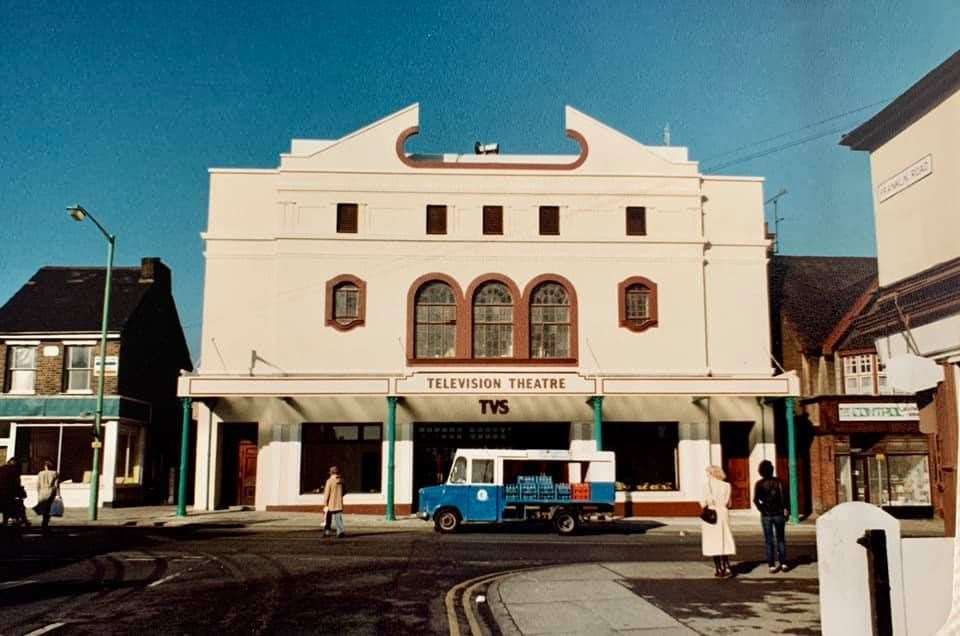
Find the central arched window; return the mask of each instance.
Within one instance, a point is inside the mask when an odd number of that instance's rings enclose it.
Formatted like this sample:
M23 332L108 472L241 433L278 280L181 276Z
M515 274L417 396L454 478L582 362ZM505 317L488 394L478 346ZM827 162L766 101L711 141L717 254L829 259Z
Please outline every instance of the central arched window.
M480 285L473 297L473 355L477 358L492 358L511 357L513 353L513 299L507 286L499 282L491 282Z
M450 286L443 282L433 281L421 287L416 296L415 307L415 353L417 358L451 358L456 356L456 299Z
M571 354L570 340L571 322L570 299L564 286L555 282L547 282L536 287L530 300L530 358L569 358Z

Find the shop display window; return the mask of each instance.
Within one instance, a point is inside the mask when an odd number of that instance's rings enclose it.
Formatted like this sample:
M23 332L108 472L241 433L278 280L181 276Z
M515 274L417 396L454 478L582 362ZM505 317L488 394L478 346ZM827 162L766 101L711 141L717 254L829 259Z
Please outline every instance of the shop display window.
M143 432L141 428L129 426L121 426L118 432L116 456L115 477L115 483L119 485L132 485L141 483L143 452Z
M678 453L679 437L678 424L674 422L604 422L604 450L616 452L616 480L618 489L632 491L675 491L679 489L678 476Z
M847 501L863 501L880 506L932 506L928 456L925 449L926 441L922 435L893 435L859 434L851 436L849 444L838 442L836 459L838 504Z
M344 493L381 493L382 433L381 424L350 424L304 423L302 428L301 447L301 493L322 493L331 466L338 466L344 479Z
M92 433L90 425L68 426L59 425L55 426L18 426L16 434L16 447L15 456L20 459L22 473L26 475L34 475L40 472L43 461L49 459L59 474L61 483L90 483L92 475Z

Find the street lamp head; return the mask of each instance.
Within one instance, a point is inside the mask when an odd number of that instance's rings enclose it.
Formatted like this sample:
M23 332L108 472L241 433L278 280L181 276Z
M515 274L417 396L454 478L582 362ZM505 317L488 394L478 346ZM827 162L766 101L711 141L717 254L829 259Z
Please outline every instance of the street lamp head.
M84 220L87 216L87 211L83 207L78 204L66 208L68 212L73 219L79 222Z

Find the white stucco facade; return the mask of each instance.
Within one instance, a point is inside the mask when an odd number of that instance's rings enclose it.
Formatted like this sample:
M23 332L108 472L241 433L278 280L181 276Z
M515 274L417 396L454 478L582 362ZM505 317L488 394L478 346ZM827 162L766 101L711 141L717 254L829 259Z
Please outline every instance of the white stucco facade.
M197 401L196 508L222 506L234 484L224 482L224 463L234 461L224 433L237 423L256 423L256 508L321 505L321 495L303 491L304 429L314 424L387 423L387 396L396 396L395 501L402 511L415 499L418 427L429 433L431 424L512 427L529 438L537 423L550 423L570 440L592 438L594 417L591 397L602 396L603 422L667 423L668 436L676 434L674 487L667 490L626 489L618 499L656 506L639 510L670 512L670 503L691 507L699 499L705 465L724 462L721 427L740 422L746 434L751 482L760 461L774 458L772 399L797 394L794 376L774 376L770 358L766 273L767 255L761 179L704 176L682 147L647 147L568 106L564 126L581 145L580 156L412 156L402 150L407 135L420 124L415 104L338 140L295 140L275 170L211 170L201 360L197 374L181 378L180 393ZM514 316L514 349L505 359L480 359L458 340L453 359L418 359L413 344L416 286L441 275L467 309L457 313L457 338L470 337L471 290L496 279L510 285ZM560 359L538 358L529 351L529 301L539 283L561 281L570 297L570 354ZM342 275L362 282L363 321L348 330L329 325L329 282ZM654 285L655 324L638 332L621 325L621 284L636 276ZM346 506L376 508L386 505L388 443L385 425L380 436L381 492L347 492ZM446 205L446 234L426 234L425 210L428 205ZM539 228L540 206L559 207L559 234L542 235ZM645 208L645 235L625 234L625 208ZM337 232L338 204L356 204L356 232ZM484 234L483 206L502 206L502 234ZM504 401L506 412L491 412L486 401Z

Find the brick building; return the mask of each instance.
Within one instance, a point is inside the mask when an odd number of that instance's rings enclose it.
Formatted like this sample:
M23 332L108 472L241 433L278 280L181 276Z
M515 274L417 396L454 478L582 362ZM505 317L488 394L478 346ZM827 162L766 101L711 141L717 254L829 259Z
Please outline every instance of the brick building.
M798 372L802 394L797 410L801 510L819 514L844 501L866 501L881 506L896 516L930 516L937 494L931 490L931 465L927 436L921 432L916 397L893 391L872 341L856 328L856 321L877 290L877 261L873 258L798 256L774 256L771 266L772 323L774 352L786 369ZM778 461L785 464L786 442L779 437L784 427L778 426Z
M0 374L3 380L0 398L0 458L18 457L28 494L35 494L35 476L45 458L54 462L63 482L61 493L67 506L87 506L92 470L92 417L95 410L99 365L99 345L105 268L43 267L0 309ZM143 258L141 267L113 268L105 372L103 454L100 500L104 506L167 501L171 494L170 469L176 466L178 449L176 383L181 370L193 369L172 294L170 269L157 258Z

